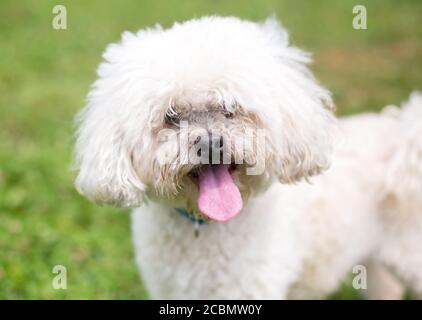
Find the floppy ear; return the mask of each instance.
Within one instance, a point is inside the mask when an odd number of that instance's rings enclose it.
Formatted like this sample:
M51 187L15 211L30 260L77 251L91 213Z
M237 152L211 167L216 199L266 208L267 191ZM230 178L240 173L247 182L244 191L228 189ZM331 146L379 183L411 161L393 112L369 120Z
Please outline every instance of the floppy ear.
M78 118L80 127L78 131L75 152L75 166L78 173L75 182L76 187L80 193L98 204L108 204L120 207L131 207L138 206L142 201L143 194L145 187L138 177L133 167L133 150L131 146L127 141L123 133L119 131L119 124L115 123L112 118L100 117L100 113L92 109L100 107L90 104L80 114Z
M145 144L141 140L144 128L143 124L148 123L144 115L149 114L145 109L148 103L142 95L142 83L134 81L132 69L125 68L123 62L130 59L125 52L125 45L136 37L125 32L121 43L117 45L110 45L104 55L106 61L101 64L98 70L99 79L95 82L88 96L88 103L78 116L77 121L78 130L75 151L75 163L74 167L77 172L75 184L79 192L94 202L101 204L109 204L114 206L129 207L139 206L142 201L145 186L134 168L134 162L139 160ZM140 163L135 164L139 168Z
M289 45L287 32L281 27L275 19L271 18L262 25L271 42L269 48L274 58L274 65L271 71L271 84L265 88L268 93L271 88L271 100L266 101L267 105L271 105L271 112L267 117L273 138L271 142L275 155L276 173L282 182L293 182L319 173L329 167L332 153L332 138L335 121L333 114L334 107L332 101L330 92L323 88L317 81L306 66L311 60L307 53Z
M291 108L301 108L300 113L299 110L291 112L284 110L281 117L281 132L278 132L279 140L276 147L277 151L276 153L278 160L278 168L277 172L279 177L282 182L292 182L318 174L324 170L328 169L331 163L332 149L332 135L334 119L330 112L325 108L322 101L299 101ZM302 96L299 100L308 100Z

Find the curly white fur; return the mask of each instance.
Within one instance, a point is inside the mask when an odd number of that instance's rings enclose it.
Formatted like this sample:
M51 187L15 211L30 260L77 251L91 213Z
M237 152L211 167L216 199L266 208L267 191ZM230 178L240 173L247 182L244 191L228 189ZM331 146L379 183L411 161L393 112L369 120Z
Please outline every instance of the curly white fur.
M330 93L319 85L305 65L311 60L306 53L289 45L287 33L273 18L259 24L232 18L207 17L178 24L164 31L161 27L123 34L121 42L108 46L86 106L80 114L76 148L77 189L94 202L134 207L133 230L137 258L144 282L153 298L275 298L320 297L333 291L354 265L369 260L387 264L418 293L422 294L422 258L417 248L422 239L422 165L421 121L415 119L422 114L422 96L415 94L403 109L378 115L363 115L341 120L335 135ZM169 128L165 121L166 115L183 115L194 120L194 130L206 122L210 129L227 127L221 131L225 138L236 137L249 128L266 129L265 172L258 176L248 176L240 169L233 175L246 203L240 215L226 223L210 222L200 227L199 238L194 236L192 223L172 210L181 206L193 212L199 212L196 204L197 188L186 176L193 166L177 164L184 155L176 143L178 132L165 143L157 144L157 132ZM171 165L160 164L157 155L175 150ZM302 181L327 169L332 161L333 138L335 137L333 167L325 173L312 178L312 184ZM247 146L246 154L255 162L259 156L257 150ZM224 119L224 112L233 112L233 119Z

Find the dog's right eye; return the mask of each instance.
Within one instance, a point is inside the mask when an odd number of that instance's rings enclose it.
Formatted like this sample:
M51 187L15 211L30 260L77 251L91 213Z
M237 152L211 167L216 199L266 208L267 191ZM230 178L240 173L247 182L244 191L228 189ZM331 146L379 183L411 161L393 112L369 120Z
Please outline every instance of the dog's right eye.
M178 124L180 122L180 118L179 114L175 113L169 114L167 113L165 116L165 122L168 124Z

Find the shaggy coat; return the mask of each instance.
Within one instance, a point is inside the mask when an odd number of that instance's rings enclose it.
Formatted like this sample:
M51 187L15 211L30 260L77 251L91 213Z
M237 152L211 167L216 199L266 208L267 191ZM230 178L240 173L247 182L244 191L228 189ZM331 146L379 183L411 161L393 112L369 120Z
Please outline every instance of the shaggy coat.
M207 17L178 24L165 31L159 26L134 33L124 32L121 41L108 47L84 109L79 116L76 149L77 189L95 203L124 207L134 207L132 225L136 257L144 283L152 298L199 299L249 299L320 298L333 292L355 265L364 264L368 273L368 295L378 298L399 297L401 292L390 278L387 268L417 294L422 294L422 255L419 248L422 238L422 97L415 93L401 109L391 107L381 114L367 114L335 120L330 93L319 84L308 69L309 55L289 44L287 32L273 19L258 24L234 18ZM243 136L241 146L229 143L230 184L239 190L243 207L239 213L232 210L229 221L219 221L199 207L204 168L190 162L187 151L194 147L200 130L207 132L218 131L222 141L234 141ZM249 170L260 163L265 165L258 173ZM265 131L265 138L258 143L258 130ZM182 120L189 124L183 140ZM189 216L182 215L174 208L182 208ZM220 193L221 200L231 196ZM244 161L233 162L238 157Z

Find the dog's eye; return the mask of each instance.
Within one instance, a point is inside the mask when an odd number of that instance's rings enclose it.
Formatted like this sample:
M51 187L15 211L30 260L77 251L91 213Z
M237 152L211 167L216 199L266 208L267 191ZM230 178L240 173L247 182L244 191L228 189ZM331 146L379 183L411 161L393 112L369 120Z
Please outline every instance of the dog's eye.
M165 122L168 124L178 124L180 121L180 115L176 113L170 113L172 114L166 113L165 118Z
M225 117L229 119L233 118L234 114L233 112L225 111L224 116L225 114Z

